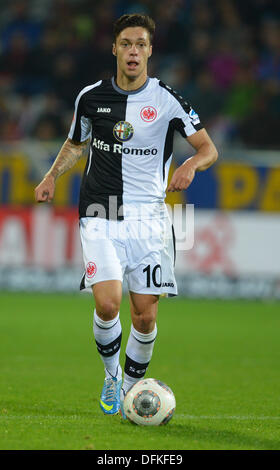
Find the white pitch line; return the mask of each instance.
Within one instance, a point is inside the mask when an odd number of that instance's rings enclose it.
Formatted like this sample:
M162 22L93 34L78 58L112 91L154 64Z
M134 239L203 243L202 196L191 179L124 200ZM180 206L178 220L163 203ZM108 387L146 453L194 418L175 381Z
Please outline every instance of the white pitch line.
M199 415L177 414L175 411L174 417L187 419L190 420L260 420L258 421L280 420L280 416L256 416L250 415L246 416L230 415ZM26 419L31 420L39 420L43 421L47 419L48 420L62 420L66 421L77 420L82 420L83 418L80 414L74 415L65 416L47 415L9 415L8 413L0 415L0 421L6 419L15 420L19 419L20 420Z
M55 416L57 415L10 415L5 413L0 415L0 421L1 423L1 419L5 419L18 420L16 419L23 420L23 419L30 420L40 420L44 421L45 419L52 420L78 420L82 419L82 416L78 415L62 416L64 415Z
M202 415L201 416L197 415L177 414L175 412L174 416L191 420L197 420L201 419L210 420L258 420L280 420L280 416L241 416L235 415L237 416L221 415L212 416Z

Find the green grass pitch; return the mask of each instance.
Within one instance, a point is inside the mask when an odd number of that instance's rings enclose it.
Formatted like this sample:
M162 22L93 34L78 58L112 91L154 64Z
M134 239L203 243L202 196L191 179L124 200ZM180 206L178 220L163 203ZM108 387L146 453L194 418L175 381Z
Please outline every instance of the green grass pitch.
M104 416L99 408L99 397L104 378L102 363L97 353L92 333L93 302L90 295L74 295L2 293L0 297L0 449L34 450L38 449L155 450L205 450L280 449L280 350L279 346L280 316L279 303L270 302L167 299L160 300L158 322L158 334L152 360L146 376L158 378L167 383L174 391L177 402L176 412L168 425L159 427L140 427L123 420L118 416ZM130 325L129 302L125 297L120 310L123 329L122 366L125 347Z

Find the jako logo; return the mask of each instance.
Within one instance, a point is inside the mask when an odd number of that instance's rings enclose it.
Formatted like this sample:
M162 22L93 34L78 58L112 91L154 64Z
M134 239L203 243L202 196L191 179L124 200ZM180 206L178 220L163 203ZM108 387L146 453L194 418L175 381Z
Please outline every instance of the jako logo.
M97 112L100 113L98 112L105 113L109 113L111 112L111 108L108 108L98 107Z

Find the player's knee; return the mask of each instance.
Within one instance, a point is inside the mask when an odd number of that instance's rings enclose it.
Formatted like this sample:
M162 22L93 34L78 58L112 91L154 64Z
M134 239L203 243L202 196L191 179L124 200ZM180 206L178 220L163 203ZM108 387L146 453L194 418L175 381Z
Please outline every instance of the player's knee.
M150 333L154 329L156 321L156 315L154 312L150 311L144 311L140 312L135 312L133 318L133 323L136 330L142 333Z
M107 321L111 320L116 317L119 311L119 307L120 307L119 303L110 298L106 298L96 302L96 307L97 313L100 317L102 320Z

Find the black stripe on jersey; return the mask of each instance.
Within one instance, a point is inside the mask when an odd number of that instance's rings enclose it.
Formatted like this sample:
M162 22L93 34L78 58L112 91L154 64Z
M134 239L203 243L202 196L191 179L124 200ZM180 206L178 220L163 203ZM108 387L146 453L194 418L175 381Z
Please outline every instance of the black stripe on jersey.
M183 109L188 115L192 109L192 105L189 102L185 101L183 97L182 97L174 90L161 81L159 81L159 85L165 89L179 102ZM175 129L179 131L183 137L187 137L185 132L183 123L181 119L177 119L183 124L177 128ZM195 128L196 132L204 127L199 123L195 125L193 124L191 125Z
M173 146L174 134L175 130L177 130L181 133L183 137L186 137L186 134L184 132L184 125L183 121L179 118L173 118L169 123L168 129L166 135L164 148L163 161L163 181L165 178L165 164L172 154L173 150Z
M119 211L123 204L122 154L123 143L119 141L114 137L113 131L114 125L120 121L125 121L127 102L128 95L118 93L112 86L111 80L103 80L101 85L90 90L83 95L83 105L84 115L92 120L91 156L88 160L81 184L79 208L79 213L80 217L96 217L119 220L123 220L123 214ZM109 109L109 112L103 112L104 109ZM109 205L110 201L110 211L109 215Z
M174 96L181 105L186 113L188 114L191 110L191 106L190 103L186 102L177 92L170 87L165 84L164 82L160 81L159 80L159 85L164 88L173 96Z

